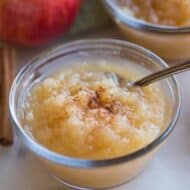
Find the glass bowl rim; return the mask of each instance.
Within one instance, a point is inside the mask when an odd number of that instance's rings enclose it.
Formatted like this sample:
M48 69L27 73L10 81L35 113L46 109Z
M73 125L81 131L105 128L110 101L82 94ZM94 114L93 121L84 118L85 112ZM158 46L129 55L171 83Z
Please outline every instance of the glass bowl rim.
M102 0L102 2L107 11L116 19L120 21L120 22L133 28L142 30L156 32L158 33L173 34L190 33L190 26L176 27L178 26L171 26L159 25L147 22L137 18L131 16L122 12L117 3L113 2L113 0Z
M17 88L19 86L19 82L28 70L30 70L37 61L41 60L41 65L43 62L43 58L47 57L56 53L56 52L69 50L70 53L72 53L72 48L78 48L78 52L80 50L79 46L86 45L90 45L90 46L102 44L105 45L114 45L118 47L126 47L132 49L141 53L149 58L151 58L160 66L164 68L168 66L162 59L150 51L138 45L125 41L113 39L100 38L98 39L92 39L78 40L71 42L65 44L49 50L45 52L34 58L21 68L12 84L10 91L9 102L9 107L11 122L15 129L16 133L22 140L26 146L36 154L46 159L55 163L71 167L86 168L104 167L131 161L140 157L144 155L152 150L162 143L169 135L173 131L180 112L181 102L181 95L178 83L175 76L170 77L174 86L171 91L174 91L175 104L174 105L174 113L167 127L156 139L146 146L136 151L126 155L119 157L109 159L95 160L82 159L74 158L62 155L54 152L43 146L38 143L27 134L21 125L17 117L15 105L15 99L14 99Z

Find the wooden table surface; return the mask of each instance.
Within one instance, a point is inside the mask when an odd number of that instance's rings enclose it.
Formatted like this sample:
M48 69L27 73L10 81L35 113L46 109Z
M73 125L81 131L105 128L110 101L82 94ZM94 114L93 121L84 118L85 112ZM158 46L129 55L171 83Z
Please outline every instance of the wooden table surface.
M176 190L182 189L184 190L188 190L190 186L190 143L189 139L190 135L190 90L189 86L190 82L190 71L179 75L178 78L182 93L182 105L181 114L174 131L163 148L158 152L156 156L144 172L132 181L125 185L115 188L115 190L145 190L149 189L160 190L160 189L165 190L169 189ZM53 179L48 174L43 166L41 166L37 159L25 148L17 138L14 145L6 148L0 147L0 190L58 190L67 189ZM110 29L88 34L84 34L80 36L80 38L91 37L99 37L122 38L118 31L114 29ZM20 49L18 52L18 68L32 57L40 52L42 50L26 50Z

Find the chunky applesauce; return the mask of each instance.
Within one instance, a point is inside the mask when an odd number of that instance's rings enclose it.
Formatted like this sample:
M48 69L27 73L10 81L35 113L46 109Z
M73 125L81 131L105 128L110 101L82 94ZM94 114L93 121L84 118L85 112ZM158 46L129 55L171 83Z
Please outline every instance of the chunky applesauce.
M190 1L188 0L118 0L121 4L122 9L126 11L131 15L138 18L146 21L152 23L161 25L176 26L185 26L190 25Z
M118 83L113 74L109 74L109 72L114 72L119 74L127 79L132 80L138 77L138 72L134 72L123 68L116 64L112 67L111 63L91 64L85 64L81 65L77 63L75 67L67 68L43 79L31 88L24 103L21 118L24 128L41 144L51 150L64 155L73 157L89 159L102 159L115 157L128 154L147 145L157 137L163 129L164 124L166 120L166 116L169 109L166 109L166 100L162 89L158 83L142 88L137 87L129 89L121 88Z

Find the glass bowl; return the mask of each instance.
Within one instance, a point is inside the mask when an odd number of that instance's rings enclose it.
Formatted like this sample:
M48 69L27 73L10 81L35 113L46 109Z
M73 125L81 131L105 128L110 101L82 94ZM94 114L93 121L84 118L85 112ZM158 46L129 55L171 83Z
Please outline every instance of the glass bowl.
M162 133L153 142L133 153L124 156L111 159L99 160L85 160L64 156L51 151L39 144L23 129L19 116L20 107L27 92L31 85L39 81L40 78L48 75L64 65L67 61L71 59L76 61L80 58L89 60L91 58L98 57L98 59L115 58L124 61L123 64L127 63L128 60L134 62L134 64L140 64L151 72L167 67L167 64L157 56L144 48L128 42L118 40L104 39L95 39L91 40L84 40L72 42L52 50L34 59L24 66L17 75L13 83L10 93L9 105L10 109L12 123L19 139L44 163L51 173L54 176L63 183L72 187L76 187L80 189L91 188L95 189L113 187L124 183L131 179L142 171L152 157L159 149L168 136L172 131L174 127L179 114L180 106L180 94L178 85L175 76L162 81L165 90L171 102L172 113Z
M165 26L153 24L144 21L131 16L122 10L120 4L119 6L118 0L102 0L103 3L106 9L110 14L113 18L115 22L129 41L136 43L143 46L148 49L149 49L168 61L173 62L182 62L190 59L190 27L181 27Z

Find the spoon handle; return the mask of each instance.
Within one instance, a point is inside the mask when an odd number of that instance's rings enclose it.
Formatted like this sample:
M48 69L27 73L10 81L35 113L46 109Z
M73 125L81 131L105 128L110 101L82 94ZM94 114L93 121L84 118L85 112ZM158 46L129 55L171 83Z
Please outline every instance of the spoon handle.
M134 82L133 85L136 86L143 86L141 87L145 86L149 85L149 84L154 82L168 77L175 74L180 73L185 71L190 70L190 61L184 63L179 65L175 65L166 69L162 70L147 76L139 80Z

